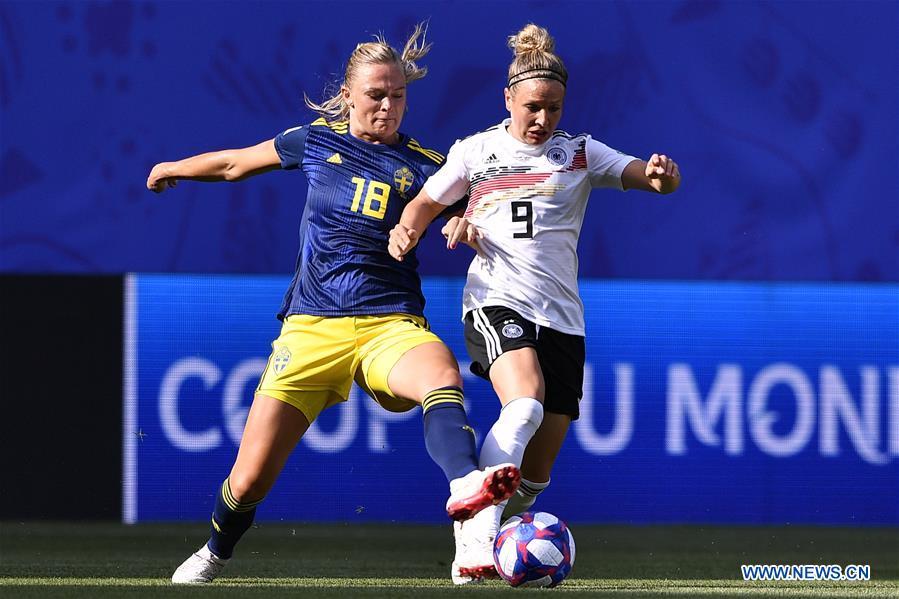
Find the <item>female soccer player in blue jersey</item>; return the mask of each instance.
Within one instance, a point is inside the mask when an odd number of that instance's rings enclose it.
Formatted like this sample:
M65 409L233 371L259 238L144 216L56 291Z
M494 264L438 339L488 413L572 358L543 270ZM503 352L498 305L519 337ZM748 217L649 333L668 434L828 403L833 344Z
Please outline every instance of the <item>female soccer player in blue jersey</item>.
M353 380L388 411L403 411L422 405L426 448L451 482L447 512L455 521L469 518L478 511L507 499L518 488L518 468L507 463L479 471L472 432L464 413L461 375L452 353L429 329L423 314L424 302L413 256L401 263L391 259L384 242L408 202L442 163L443 157L398 131L406 108L407 85L427 73L414 62L428 52L423 26L418 26L400 53L380 38L358 45L350 56L339 93L322 104L306 103L323 117L308 125L290 128L270 140L248 148L212 152L154 166L146 186L158 193L184 179L200 181L236 181L278 168L301 169L308 182L308 193L300 227L300 248L294 276L278 315L284 323L254 397L234 466L216 495L210 540L178 568L172 577L173 583L203 583L215 579L231 556L236 543L251 525L257 507L272 486L295 446L322 409L347 399Z
M471 265L464 293L465 335L473 372L490 380L503 406L497 421L485 438L480 455L481 466L507 461L521 466L521 486L505 508L508 515L528 509L549 483L551 470L573 419L578 418L585 362L583 306L577 292L577 241L591 189L603 187L670 193L680 185L678 165L665 155L653 154L647 162L618 152L585 134L571 135L556 129L561 117L568 75L561 59L553 52L554 41L546 30L531 23L508 40L515 56L510 66L504 96L510 119L461 141L451 149L446 162L408 206L390 238L390 253L400 259L417 244L418 235L447 204L466 194L470 198L463 218L453 217L443 229L451 249L461 240L479 250ZM500 506L486 509L464 524L456 523L457 554L451 570L454 582L464 584L495 573L492 556L493 542L503 510Z

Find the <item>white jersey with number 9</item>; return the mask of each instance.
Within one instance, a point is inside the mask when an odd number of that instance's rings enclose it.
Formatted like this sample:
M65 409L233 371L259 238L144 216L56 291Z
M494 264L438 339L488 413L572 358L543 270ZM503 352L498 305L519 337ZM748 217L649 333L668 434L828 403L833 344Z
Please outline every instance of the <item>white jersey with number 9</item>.
M424 189L432 199L448 206L467 194L469 199L465 215L481 232L483 256L476 256L469 269L463 300L463 315L476 308L499 305L511 308L536 324L569 334L584 335L583 305L579 297L577 282L578 262L576 250L588 197L594 187L622 188L621 174L627 164L636 158L618 152L584 134L573 136L558 130L544 144L533 146L519 141L507 132L508 120L458 142L451 148L445 164L425 184Z

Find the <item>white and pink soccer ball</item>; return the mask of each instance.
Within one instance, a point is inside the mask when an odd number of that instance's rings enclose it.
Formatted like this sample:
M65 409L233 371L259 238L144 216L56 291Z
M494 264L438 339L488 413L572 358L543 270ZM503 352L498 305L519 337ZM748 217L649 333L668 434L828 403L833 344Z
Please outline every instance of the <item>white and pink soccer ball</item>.
M548 512L525 512L509 519L502 526L496 538L494 546L494 561L498 574L513 587L554 587L565 579L570 572L575 560L575 543L571 531L563 521Z

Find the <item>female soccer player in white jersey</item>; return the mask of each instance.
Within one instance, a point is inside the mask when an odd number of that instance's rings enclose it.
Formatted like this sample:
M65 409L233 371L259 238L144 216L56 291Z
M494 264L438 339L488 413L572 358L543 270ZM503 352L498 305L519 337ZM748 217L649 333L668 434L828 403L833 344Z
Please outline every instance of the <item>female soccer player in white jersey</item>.
M389 411L405 411L422 404L425 442L428 452L450 481L450 496L445 509L457 521L508 498L518 486L518 467L508 464L479 470L473 437L463 407L461 376L453 354L429 328L423 316L424 304L414 258L407 265L392 260L383 242L407 203L444 159L398 131L405 111L407 84L426 75L413 61L428 53L420 25L400 53L381 39L358 45L349 59L340 92L325 103L308 105L324 116L310 125L289 128L273 139L248 148L215 152L154 166L146 186L157 193L183 179L205 181L235 181L277 168L301 169L309 184L300 230L300 248L295 274L278 315L284 323L254 397L233 469L216 494L209 541L181 565L172 576L173 583L206 583L218 576L241 537L252 524L257 506L270 490L292 450L321 410L347 399L353 380Z
M399 224L390 234L389 253L400 260L417 244L421 232L446 206L468 194L468 205L463 217L451 219L443 229L450 250L461 240L479 251L471 264L463 296L465 337L474 373L489 379L502 404L500 416L484 440L479 465L509 462L521 465L521 486L505 508L508 515L530 508L538 494L549 485L551 470L572 421L579 416L585 356L583 306L578 293L576 248L587 200L593 188L638 189L660 193L675 192L681 180L677 164L664 154L653 154L647 162L618 152L585 134L572 135L556 129L561 117L568 75L562 61L553 51L555 42L546 30L531 23L508 40L514 54L503 96L511 118L454 144L445 163L405 209ZM488 508L463 525L456 523L457 552L452 574L457 585L495 575L491 549L504 507Z

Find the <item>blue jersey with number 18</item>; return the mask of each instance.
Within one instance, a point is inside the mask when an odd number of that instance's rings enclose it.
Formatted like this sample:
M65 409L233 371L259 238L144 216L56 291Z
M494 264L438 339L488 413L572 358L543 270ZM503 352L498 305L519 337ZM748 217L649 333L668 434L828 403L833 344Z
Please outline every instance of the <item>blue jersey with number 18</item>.
M443 161L443 156L421 146L413 139L401 134L399 142L393 145L369 143L350 135L347 122L330 122L320 119L309 125L288 129L274 139L283 169L301 169L308 180L308 192L300 226L300 247L296 263L296 271L278 315L280 319L293 314L345 316L399 313L423 315L424 301L414 253L409 253L402 262L395 261L387 251L388 233L398 222L404 208Z

